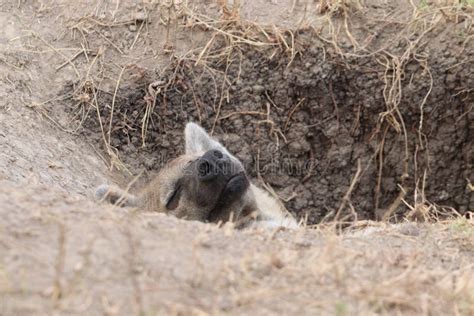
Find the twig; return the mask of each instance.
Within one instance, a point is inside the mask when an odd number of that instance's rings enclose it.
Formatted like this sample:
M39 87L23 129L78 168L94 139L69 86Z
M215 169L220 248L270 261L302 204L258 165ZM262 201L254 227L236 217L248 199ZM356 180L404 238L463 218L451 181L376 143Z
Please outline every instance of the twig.
M65 58L66 62L72 66L78 78L81 78L80 74L78 70L72 61L63 53L50 44L45 40L38 34L34 32L32 32L31 35L39 39L46 45L53 50L58 54L64 58Z
M82 54L84 53L84 49L82 49L72 56L71 58L60 65L56 67L56 71L59 70L68 64L70 64L77 58Z
M355 174L347 191L343 198L340 206L334 218L334 220L336 223L339 219L341 213L347 203L350 203L350 197L354 188L357 183L359 179L360 173L362 172L360 158L357 162L357 169Z
M224 116L220 117L219 120L222 120L227 119L233 116L242 115L260 116L266 116L266 113L264 113L256 111L242 111L238 112L233 112Z
M299 106L304 102L306 98L303 98L299 101L298 101L296 105L291 109L289 113L286 121L284 127L284 131L287 131L288 126L290 121L292 117L292 116Z
M117 94L124 71L127 67L127 66L123 67L122 68L118 78L116 84L113 97L112 100L110 118L109 122L108 139L108 146L110 146L111 140L112 129L113 117L115 105L116 98Z

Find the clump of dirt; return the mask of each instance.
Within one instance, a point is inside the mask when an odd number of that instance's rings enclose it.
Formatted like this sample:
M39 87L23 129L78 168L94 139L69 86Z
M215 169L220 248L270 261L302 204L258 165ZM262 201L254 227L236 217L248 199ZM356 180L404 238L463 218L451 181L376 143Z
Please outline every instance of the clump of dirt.
M99 93L101 125L93 111L81 122L91 138L105 141L135 173L142 169L153 171L158 169L169 159L183 152L182 129L187 121L197 121L220 138L232 153L243 161L252 177L260 176L277 191L289 210L299 217L307 217L310 224L346 214L345 219L396 217L405 214L411 206L429 202L446 209L453 208L462 213L474 209L474 197L470 194L466 179L472 179L473 131L473 82L472 43L456 35L463 26L452 22L447 32L445 26L411 33L409 38L384 36L370 54L351 53L352 46L345 42L328 41L315 30L288 31L279 34L267 32L236 45L230 36L210 40L209 45L199 54L174 59L167 68L150 71L129 67L123 72L132 79L138 72L140 80L124 80L116 93ZM266 45L257 45L256 38ZM386 32L398 32L395 27ZM110 124L110 136L105 131Z

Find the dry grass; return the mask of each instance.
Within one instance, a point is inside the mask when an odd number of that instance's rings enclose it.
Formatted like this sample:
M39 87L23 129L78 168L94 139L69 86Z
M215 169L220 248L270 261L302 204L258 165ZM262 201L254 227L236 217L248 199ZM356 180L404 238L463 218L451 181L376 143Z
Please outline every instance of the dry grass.
M362 6L362 5L360 1L356 0L322 0L321 2L320 0L318 12L321 14L328 14L332 15L337 14L346 14L348 10L357 9L361 10Z

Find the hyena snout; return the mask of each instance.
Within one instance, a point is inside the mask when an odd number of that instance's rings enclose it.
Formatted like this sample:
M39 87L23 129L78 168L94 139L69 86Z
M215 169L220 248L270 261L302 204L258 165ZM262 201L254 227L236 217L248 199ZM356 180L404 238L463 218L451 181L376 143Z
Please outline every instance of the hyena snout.
M198 159L197 164L197 174L198 178L202 181L223 180L227 180L239 172L233 165L230 157L226 154L216 149L214 149L206 152L203 156Z
M232 203L242 197L248 188L250 184L241 164L235 161L226 153L217 149L211 149L205 153L195 161L194 166L195 170L194 174L198 183L199 199L203 198L208 199L210 195L219 200L217 203L219 208Z

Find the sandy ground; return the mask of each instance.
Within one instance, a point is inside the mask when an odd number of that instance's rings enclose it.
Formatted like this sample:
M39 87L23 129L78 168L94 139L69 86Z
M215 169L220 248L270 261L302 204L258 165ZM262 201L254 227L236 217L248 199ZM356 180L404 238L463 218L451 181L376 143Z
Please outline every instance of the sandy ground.
M330 230L302 230L295 232L238 231L195 222L185 222L159 214L146 214L100 206L88 200L42 186L19 186L3 181L0 188L1 215L1 275L2 315L52 314L150 314L305 314L324 313L341 315L366 314L448 314L471 315L474 308L473 225L465 220L425 225L409 223L396 226L373 224L338 236Z
M73 2L69 1L2 1L0 7L0 315L64 314L113 315L301 314L362 315L379 314L437 314L474 315L474 223L465 218L431 224L408 223L395 225L362 221L340 235L331 226L293 231L238 231L202 223L182 221L160 214L145 213L132 209L121 209L95 202L91 195L98 184L109 182L126 182L131 176L125 171L110 171L110 158L101 146L66 128L70 118L61 106L64 89L86 75L99 47L105 48L97 65L105 74L102 89L112 91L122 65L132 63L152 69L167 62L169 56L155 50L166 43L165 28L158 21L147 26L145 38L133 32L122 42L115 41L116 33L84 24L81 34L75 26L89 19L124 21L137 20L145 10L155 22L166 18L168 11L152 0L135 5L132 1ZM289 15L292 1L258 1L252 6L245 6L241 14L245 19L268 23L281 22L287 26L296 26L306 14L303 5ZM202 39L178 34L177 52L202 45ZM84 54L73 59L85 37L90 46L90 55ZM208 12L217 12L219 7L207 0ZM268 7L273 14L263 14Z

